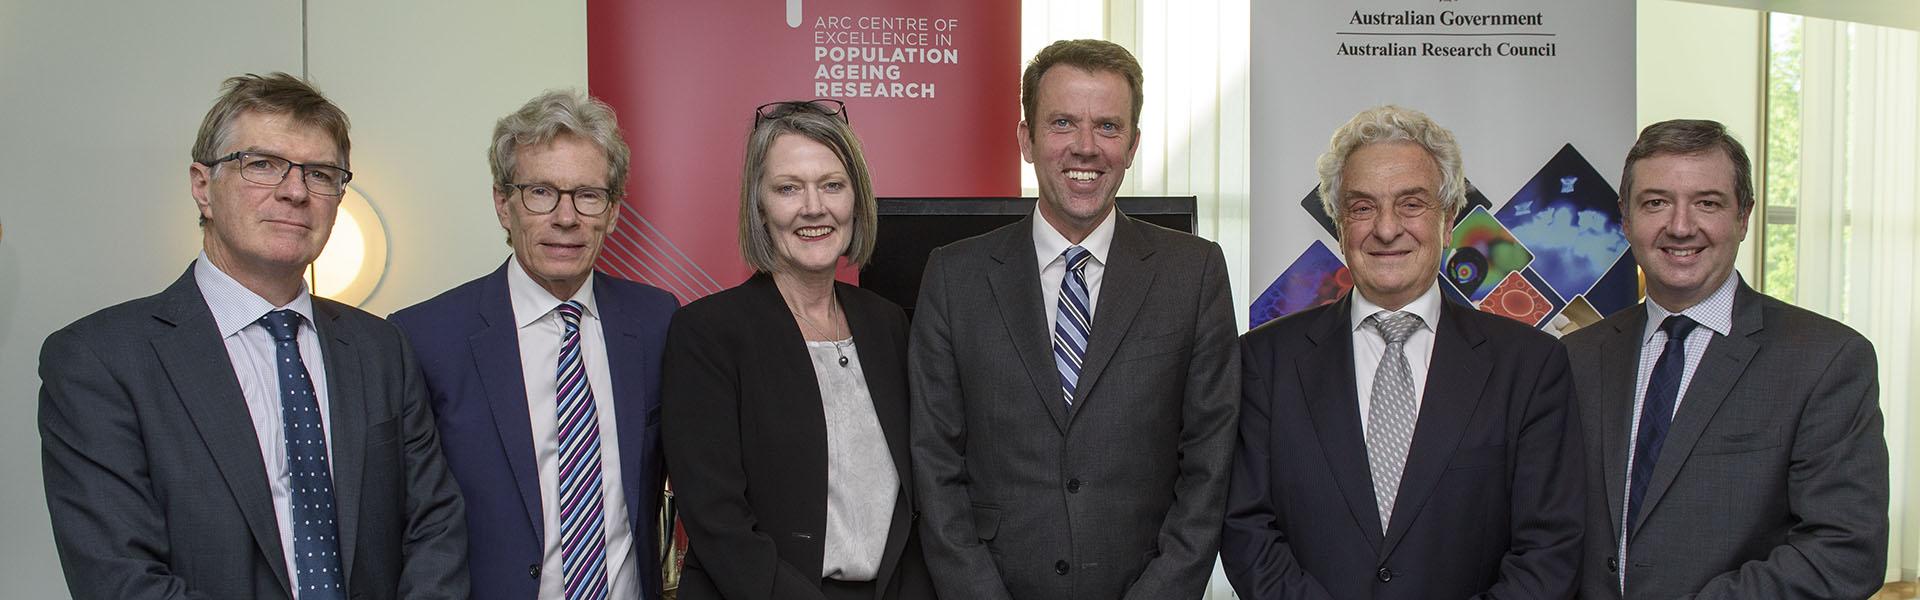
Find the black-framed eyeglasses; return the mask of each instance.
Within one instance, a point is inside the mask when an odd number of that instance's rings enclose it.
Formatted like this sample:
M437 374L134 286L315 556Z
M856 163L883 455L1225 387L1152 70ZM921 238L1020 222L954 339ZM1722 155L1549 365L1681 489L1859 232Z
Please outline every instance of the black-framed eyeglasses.
M812 112L828 116L837 116L844 122L850 123L846 106L844 102L832 99L816 99L773 102L761 105L756 108L755 127L763 121L778 119L797 112Z
M352 173L346 169L330 165L296 163L276 155L247 151L239 151L209 162L199 163L210 168L225 162L238 161L239 172L243 179L256 184L268 186L279 186L294 166L303 170L302 181L307 190L313 194L332 197L343 195L346 184L352 179Z
M585 186L568 189L561 189L554 185L542 183L509 183L504 186L517 192L525 209L531 214L548 214L557 209L559 202L564 195L572 197L575 212L587 216L597 216L606 212L617 200L612 191L606 188Z

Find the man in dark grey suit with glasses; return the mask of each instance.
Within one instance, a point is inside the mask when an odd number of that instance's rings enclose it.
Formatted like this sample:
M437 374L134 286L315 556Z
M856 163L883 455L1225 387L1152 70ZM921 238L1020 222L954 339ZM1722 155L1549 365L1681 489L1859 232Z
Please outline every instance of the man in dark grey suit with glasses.
M306 83L286 75L233 77L201 125L188 174L203 233L203 252L181 277L161 293L102 310L50 335L42 348L40 410L45 486L54 535L71 594L78 599L173 598L332 599L467 598L466 531L462 503L442 456L420 373L398 329L366 312L308 294L302 276L327 240L349 174L347 116Z

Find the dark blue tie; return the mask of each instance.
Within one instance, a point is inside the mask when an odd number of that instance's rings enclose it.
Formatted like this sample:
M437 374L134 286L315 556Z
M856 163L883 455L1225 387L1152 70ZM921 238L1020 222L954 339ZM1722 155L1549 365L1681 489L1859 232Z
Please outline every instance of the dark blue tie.
M1699 323L1683 315L1672 315L1662 322L1661 328L1669 337L1652 373L1642 406L1633 463L1626 524L1630 526L1636 519L1665 439L1668 434L1682 382L1686 357L1686 338Z
M275 310L262 317L259 322L275 340L289 478L289 517L294 541L294 563L299 589L295 596L301 600L345 598L332 485L327 450L327 438L315 392L300 354L296 333L303 317L291 310Z

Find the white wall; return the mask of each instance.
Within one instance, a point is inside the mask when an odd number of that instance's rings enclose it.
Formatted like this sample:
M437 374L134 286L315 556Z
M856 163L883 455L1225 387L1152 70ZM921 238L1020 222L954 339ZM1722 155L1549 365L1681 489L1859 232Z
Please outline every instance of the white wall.
M10 0L0 6L0 180L7 189L0 191L0 481L0 579L9 598L58 598L67 596L44 508L37 425L38 347L51 331L107 305L157 292L181 273L201 245L185 177L193 137L223 78L247 72L301 71L303 10L299 2ZM496 267L508 252L491 211L485 150L494 121L543 89L586 85L584 3L329 0L312 3L306 16L310 76L353 120L355 184L383 215L390 235L390 268L382 285L362 306L382 315Z
M1762 62L1761 13L1752 9L1732 8L1671 0L1639 0L1637 7L1637 113L1638 127L1673 118L1700 118L1720 121L1742 142L1756 163L1760 162L1762 115L1760 108ZM1754 226L1739 252L1737 267L1752 283L1760 273L1757 250L1761 234Z

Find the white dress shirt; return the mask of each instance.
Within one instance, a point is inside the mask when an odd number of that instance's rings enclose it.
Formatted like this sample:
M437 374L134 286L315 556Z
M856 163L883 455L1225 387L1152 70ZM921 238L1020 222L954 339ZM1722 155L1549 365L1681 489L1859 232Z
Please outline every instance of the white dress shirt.
M1676 416L1694 375L1714 334L1724 336L1730 334L1734 296L1739 278L1737 272L1730 274L1712 295L1691 307L1675 313L1661 306L1649 296L1645 302L1647 320L1643 332L1635 384L1630 426L1628 432L1625 486L1621 497L1623 502L1631 497L1632 477L1640 418L1652 372L1665 348L1669 336L1660 327L1671 314L1685 315L1700 325L1690 332L1685 341L1685 357L1680 384L1670 418ZM1626 535L1620 535L1617 540L1620 585L1623 590L1626 573ZM1622 521L1619 531L1627 532L1626 507L1621 506Z
M1043 308L1047 322L1046 335L1050 340L1056 324L1060 287L1066 275L1066 261L1063 253L1073 245L1039 214L1037 201L1032 220L1032 232L1039 269ZM1078 244L1092 255L1082 270L1089 296L1088 321L1091 327L1099 304L1105 265L1112 242L1117 208L1109 211L1107 217Z
M563 302L532 280L516 258L507 270L509 292L518 334L519 350L541 493L541 512L545 536L543 562L540 572L539 598L553 600L563 599L565 579L561 546L560 501L558 484L559 454L556 370L565 325L556 308ZM639 593L637 574L638 553L627 514L619 460L619 433L605 342L593 290L591 276L571 298L585 306L580 321L580 342L588 384L593 392L600 442L603 512L605 516L606 558L610 598L635 598Z
M1353 306L1350 314L1352 342L1361 428L1364 433L1368 423L1375 376L1387 345L1381 333L1374 327L1363 325L1368 317L1386 310L1369 300L1356 288L1352 293ZM1411 372L1414 395L1415 422L1417 427L1419 410L1422 405L1435 339L1435 329L1440 316L1442 299L1436 282L1423 294L1399 310L1417 315L1422 320L1421 327L1415 329L1406 341L1403 350Z
M304 320L297 329L296 340L316 398L327 443L329 469L334 455L328 385L320 337L316 331L312 299L303 284L296 298L285 306L275 306L216 267L203 251L194 265L195 282L213 316L245 400L266 471L283 554L292 590L301 590L294 561L293 529L290 522L290 477L286 447L276 343L259 320L269 312L284 309L298 313ZM336 494L343 487L335 482Z

